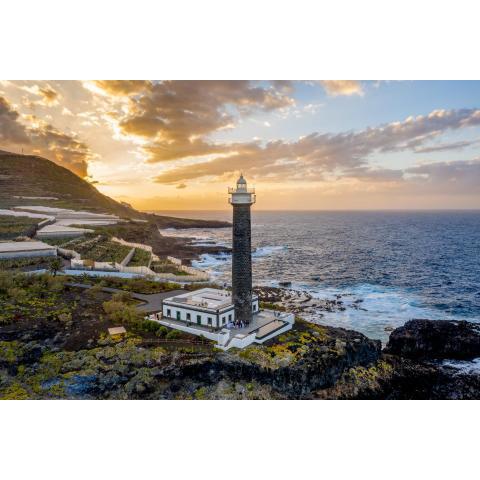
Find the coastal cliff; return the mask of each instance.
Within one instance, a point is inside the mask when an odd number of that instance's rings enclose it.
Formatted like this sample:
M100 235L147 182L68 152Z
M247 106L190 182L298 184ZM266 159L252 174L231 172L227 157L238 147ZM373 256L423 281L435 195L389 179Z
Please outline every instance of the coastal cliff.
M441 329L443 343L460 348L476 343L477 333L475 324L461 324L462 336L458 336L458 322L413 321L392 332L388 347L382 351L381 343L355 331L311 324L298 318L292 330L262 345L252 345L242 350L234 349L225 352L217 350L212 342L167 328L136 315L128 290L158 291L178 287L138 279L124 282L125 291L112 297L99 287L87 291L65 283L64 279L45 275L36 277L0 275L0 399L37 399L65 398L78 399L371 399L480 398L480 376L475 371L469 372L458 368L453 361L445 364L443 351L433 351L423 340ZM107 328L118 323L127 326L127 335L109 337ZM415 347L405 350L403 338L407 336Z

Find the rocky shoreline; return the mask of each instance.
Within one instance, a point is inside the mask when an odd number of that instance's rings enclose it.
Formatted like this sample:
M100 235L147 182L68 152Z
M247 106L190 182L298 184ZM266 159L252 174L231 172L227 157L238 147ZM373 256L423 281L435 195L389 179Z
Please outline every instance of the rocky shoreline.
M480 399L480 369L468 372L455 366L454 359L480 358L479 330L477 325L468 322L413 320L392 332L387 346L382 349L381 343L353 330L316 325L297 318L294 329L262 345L253 345L242 350L218 351L207 342L197 346L186 339L175 342L130 334L123 338L113 338L103 335L96 341L78 338L72 343L72 335L80 335L77 320L65 325L49 319L37 330L17 328L14 334L5 327L0 328L0 398L138 399Z
M328 312L343 311L346 309L340 295L337 295L335 299L321 299L315 298L306 291L302 291L279 287L273 287L259 286L254 288L255 293L259 296L260 301L276 304L292 313L299 315L314 315L321 318L323 316L321 312ZM360 301L356 301L357 308L360 308Z

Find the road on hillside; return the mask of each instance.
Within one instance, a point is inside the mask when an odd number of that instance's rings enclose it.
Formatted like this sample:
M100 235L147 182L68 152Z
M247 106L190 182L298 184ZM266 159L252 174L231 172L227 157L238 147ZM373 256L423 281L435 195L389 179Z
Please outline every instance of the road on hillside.
M129 292L133 298L142 302L142 304L138 305L136 308L143 313L148 314L162 311L162 304L164 299L184 293L185 293L185 290L178 289L170 291L150 294L144 294L133 292ZM67 282L66 286L88 289L94 286L88 284ZM125 292L125 290L107 287L103 287L102 291L110 293Z

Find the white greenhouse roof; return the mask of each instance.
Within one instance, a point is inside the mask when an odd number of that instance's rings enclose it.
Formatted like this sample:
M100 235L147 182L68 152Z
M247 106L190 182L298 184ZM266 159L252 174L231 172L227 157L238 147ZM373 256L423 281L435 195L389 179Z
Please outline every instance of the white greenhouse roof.
M56 248L43 242L37 241L28 241L26 242L0 242L0 253L7 252L20 252L27 251L50 250L54 249Z

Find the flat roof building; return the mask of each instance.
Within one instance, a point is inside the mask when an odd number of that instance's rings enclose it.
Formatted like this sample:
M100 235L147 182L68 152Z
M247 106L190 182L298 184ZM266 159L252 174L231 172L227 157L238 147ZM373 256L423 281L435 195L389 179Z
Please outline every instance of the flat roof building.
M219 329L228 325L231 326L235 321L235 312L230 291L211 288L204 288L194 291L188 292L168 298L163 301L162 312L163 317L185 322L185 323L192 324ZM251 305L252 313L258 312L259 308L257 295L253 295Z
M57 256L57 248L40 241L27 241L25 242L0 242L0 259L10 258L33 257L40 256Z
M243 348L253 343L262 343L291 329L295 321L293 313L260 310L257 295L252 294L252 317L250 322L236 321L235 316L235 309L230 291L212 288L204 288L195 291L183 293L163 299L162 313L151 313L146 317L166 326L196 335L205 337L216 342L216 347L225 350L234 347Z

